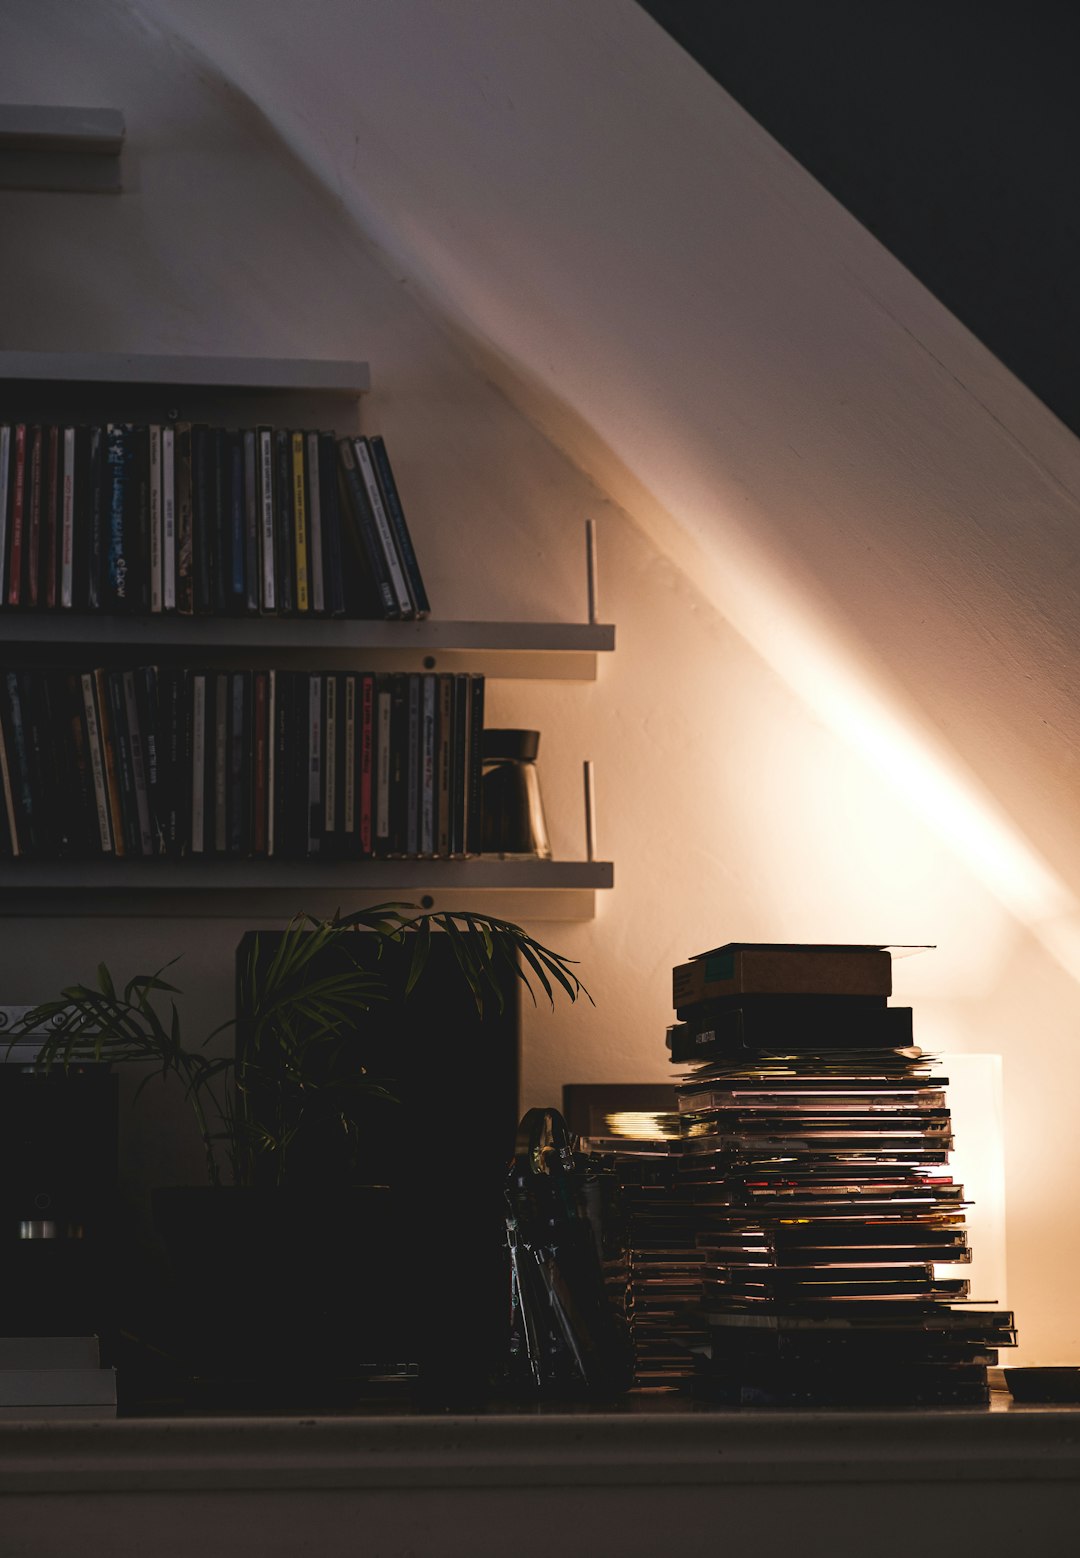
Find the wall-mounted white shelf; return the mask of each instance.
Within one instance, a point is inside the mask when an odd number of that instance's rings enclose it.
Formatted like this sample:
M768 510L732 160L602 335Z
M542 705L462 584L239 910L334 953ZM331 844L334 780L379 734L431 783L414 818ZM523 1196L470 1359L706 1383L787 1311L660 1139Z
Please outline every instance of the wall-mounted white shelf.
M230 390L256 389L270 393L324 393L361 395L371 390L370 366L365 362L331 359L292 359L112 353L0 351L0 380L9 381L1 387L7 400L18 394L20 382L52 384L67 388L80 385L186 386Z
M230 425L321 425L343 435L359 432L359 398L370 390L371 376L367 362L327 359L291 359L109 353L52 353L0 351L0 420L165 422L178 420L226 422Z
M613 863L483 857L454 861L392 860L345 862L239 860L25 861L4 864L0 871L0 913L55 917L98 915L283 919L301 910L327 915L390 900L413 902L426 908L486 911L513 920L584 920L595 915L595 892L613 887Z
M595 680L598 655L616 647L613 624L422 621L397 622L283 618L218 618L171 615L126 618L100 614L40 613L0 610L0 650L18 651L19 660L64 662L77 647L89 648L101 661L143 651L156 661L192 653L220 655L231 664L255 656L262 664L277 654L290 664L310 663L324 669L359 668L374 670L468 670L507 679Z
M424 907L485 911L515 920L581 920L594 916L596 892L613 886L612 863L483 859L461 861L270 862L223 859L0 863L0 915L79 916L206 916L282 920L302 909L320 916L389 900L417 902ZM472 671L494 678L594 681L600 654L615 650L615 627L596 621L595 546L590 524L588 542L589 622L360 621L292 618L128 617L89 613L0 611L0 665L66 665L74 656L96 665L209 661L223 668L250 664L383 671ZM226 425L313 426L332 429L340 436L359 431L359 399L372 387L368 363L358 361L116 353L0 351L0 420L208 421Z
M113 109L4 104L0 105L0 188L19 190L119 194L122 188L120 156L126 131L122 112Z

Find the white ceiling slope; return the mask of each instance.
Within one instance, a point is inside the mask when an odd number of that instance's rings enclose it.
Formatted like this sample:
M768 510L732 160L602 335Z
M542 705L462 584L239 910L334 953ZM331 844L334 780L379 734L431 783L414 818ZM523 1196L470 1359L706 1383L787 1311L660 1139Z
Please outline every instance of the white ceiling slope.
M132 9L179 33L250 97L407 277L467 331L503 383L641 523L829 724L843 732L931 817L1029 924L1071 916L1080 884L1080 655L1078 641L1080 444L629 0L140 0Z

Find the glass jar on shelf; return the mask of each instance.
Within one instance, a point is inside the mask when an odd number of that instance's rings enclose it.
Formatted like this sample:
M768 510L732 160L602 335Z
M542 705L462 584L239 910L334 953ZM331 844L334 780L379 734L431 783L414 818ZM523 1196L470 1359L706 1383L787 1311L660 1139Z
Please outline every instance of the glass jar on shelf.
M551 854L536 762L540 732L529 730L503 729L485 729L483 733L482 768L483 853L503 858L551 858Z

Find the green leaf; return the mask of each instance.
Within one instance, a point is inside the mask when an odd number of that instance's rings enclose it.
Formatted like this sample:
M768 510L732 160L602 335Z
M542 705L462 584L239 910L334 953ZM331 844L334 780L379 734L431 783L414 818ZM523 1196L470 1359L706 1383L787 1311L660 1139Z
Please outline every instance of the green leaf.
M532 946L523 940L519 944L519 950L526 959L538 978L552 1007L554 1006L554 997L550 981L547 977L541 962L534 952Z
M413 938L413 952L405 988L406 997L411 993L422 975L428 959L431 937L431 918L425 918Z

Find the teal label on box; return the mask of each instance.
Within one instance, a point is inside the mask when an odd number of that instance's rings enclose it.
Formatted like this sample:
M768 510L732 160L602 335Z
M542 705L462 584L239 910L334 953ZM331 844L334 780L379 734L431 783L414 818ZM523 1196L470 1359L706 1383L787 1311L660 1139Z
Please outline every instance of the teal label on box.
M727 951L710 954L705 961L705 983L733 980L735 973L735 957L733 952Z

